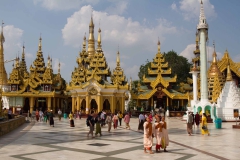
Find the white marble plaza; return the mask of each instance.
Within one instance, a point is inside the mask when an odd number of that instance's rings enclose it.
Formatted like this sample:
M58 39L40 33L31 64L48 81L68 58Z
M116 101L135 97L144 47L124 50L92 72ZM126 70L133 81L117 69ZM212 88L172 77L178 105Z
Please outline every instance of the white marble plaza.
M51 127L44 122L36 122L26 123L16 130L4 136L0 137L0 150L1 160L82 160L132 160L151 159L182 160L187 159L191 160L206 159L210 160L223 159L237 160L240 156L240 130L236 129L232 129L232 125L236 122L228 122L222 124L222 129L215 129L215 124L209 124L211 136L201 136L199 128L195 127L193 136L188 136L185 122L178 118L167 118L170 142L168 149L169 152L164 152L152 154L147 154L143 152L142 133L137 131L137 126L138 122L137 118L131 118L131 130L125 130L122 126L108 134L107 127L103 127L102 130L103 136L92 139L87 137L88 128L85 123L85 119L75 119L75 128L70 128L68 119L64 119L60 122L55 118L55 126ZM155 144L153 148L155 150Z

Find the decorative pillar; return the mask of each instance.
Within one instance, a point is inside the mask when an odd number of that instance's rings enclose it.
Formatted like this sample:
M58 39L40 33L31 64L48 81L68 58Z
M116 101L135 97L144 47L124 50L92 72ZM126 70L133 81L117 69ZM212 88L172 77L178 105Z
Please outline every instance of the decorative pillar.
M80 96L78 96L77 99L77 107L76 105L78 112L80 109Z
M120 107L121 106L120 110L123 114L124 113L125 105L125 95L123 95L121 103Z
M56 99L57 98L53 97L53 108L52 106L53 110L53 113L56 113Z
M90 98L88 93L86 96L86 114L90 114L89 110L90 112L90 105L88 104L90 104L89 100Z
M110 106L111 110L111 113L114 113L115 106L113 105L117 105L115 103L115 95L112 95L111 100L111 108Z
M72 97L72 113L74 113L75 109L75 97Z
M34 97L30 97L30 113L32 113L34 106Z
M51 97L48 97L47 106L49 111L50 109L51 111L52 106L51 108Z
M102 110L101 97L100 95L97 95L97 100L98 110L97 108L98 112L98 113Z

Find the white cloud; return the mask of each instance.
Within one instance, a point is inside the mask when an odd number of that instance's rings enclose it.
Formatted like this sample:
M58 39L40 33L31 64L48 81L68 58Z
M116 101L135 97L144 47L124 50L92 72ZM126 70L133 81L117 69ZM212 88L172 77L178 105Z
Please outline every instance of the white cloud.
M111 14L115 14L119 15L123 14L126 10L128 5L128 2L126 1L117 1L117 3L113 3L113 5L107 8L106 11L107 13Z
M171 6L172 11L173 10L177 10L177 6L175 2L173 2Z
M7 60L13 59L19 54L21 54L22 49L22 45L23 41L22 40L23 30L16 28L12 25L6 25L3 29L3 33L5 38L4 49L4 59Z
M99 2L99 0L35 0L33 1L35 5L36 5L40 4L43 7L48 9L49 10L64 10L75 9L81 7L81 5L88 3L88 4L90 3L91 4L95 4Z
M195 45L196 44L190 44L178 55L180 55L187 58L189 61L190 62L192 62L192 60L195 56L193 52L196 48ZM214 51L214 48L209 46L207 48L207 52L208 56L207 57L208 61L211 61L212 59L212 55ZM215 52L217 53L217 59L220 60L223 56L223 54L219 52Z
M143 24L137 21L134 21L130 18L126 18L122 16L116 15L111 15L106 12L97 11L93 10L93 18L95 26L95 39L97 39L97 32L99 27L98 22L101 18L101 23L102 47L107 61L112 70L116 65L116 54L119 45L120 54L120 58L123 59L125 64L120 63L122 68L123 68L125 72L130 73L125 75L130 78L132 72L132 60L138 58L135 64L134 76L138 74L139 67L135 67L146 60L149 56L153 57L157 50L157 40L159 36L162 45L164 42L166 35L179 33L176 27L171 24L172 23L164 19L157 19L157 25L150 28ZM88 39L89 24L92 11L92 7L89 5L87 6L83 6L80 10L76 12L67 19L67 22L62 30L62 35L65 45L72 46L78 48L82 45L83 37L86 31L86 38Z
M199 17L200 11L200 0L181 0L179 3L179 9L182 14L183 15L185 20L197 19L195 18ZM217 15L215 11L214 4L213 6L210 2L210 0L201 0L203 1L204 9L205 14L207 19L208 19L212 17L216 17ZM178 9L176 4L174 2L171 6L171 7L173 10L177 10Z
M172 26L171 23L164 19L158 19L158 25L153 28L148 28L142 25L138 22L131 19L116 15L109 15L105 12L93 11L93 17L95 24L101 19L102 39L103 43L110 43L115 42L115 47L121 42L120 46L142 45L146 47L151 43L152 44L153 42L155 47L157 37L160 36L161 41L164 41L164 36L162 35L176 33L177 31L176 27ZM75 47L79 47L85 32L88 31L92 7L90 6L83 6L79 11L74 13L72 16L67 19L67 23L62 30L63 37L65 45L70 45ZM95 39L97 35L96 30L99 27L95 25Z

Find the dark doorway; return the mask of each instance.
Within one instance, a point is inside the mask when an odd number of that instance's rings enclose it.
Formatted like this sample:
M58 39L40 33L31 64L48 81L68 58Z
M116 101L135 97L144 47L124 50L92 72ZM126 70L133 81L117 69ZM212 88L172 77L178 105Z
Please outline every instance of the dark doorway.
M108 113L111 111L110 108L110 104L108 100L109 99L105 99L104 103L103 104L103 110Z
M39 107L35 109L42 110L44 112L46 109L47 111L46 98L38 98L36 103L38 103L37 107L38 106Z
M82 113L85 113L86 109L86 100L84 98L81 103L81 107L80 108Z
M95 99L92 99L90 105L91 103L91 108L90 109L96 113L97 113L98 107L97 103L96 103Z
M25 98L23 110L23 113L27 113L29 109L30 112L30 109L29 98Z

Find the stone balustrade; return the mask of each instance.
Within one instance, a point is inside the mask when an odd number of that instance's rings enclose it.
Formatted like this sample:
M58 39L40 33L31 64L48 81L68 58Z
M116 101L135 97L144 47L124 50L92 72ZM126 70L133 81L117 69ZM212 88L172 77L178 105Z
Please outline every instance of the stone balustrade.
M11 119L6 121L0 122L0 136L1 136L8 133L17 128L23 124L25 123L25 117L23 116L18 116L13 119Z

